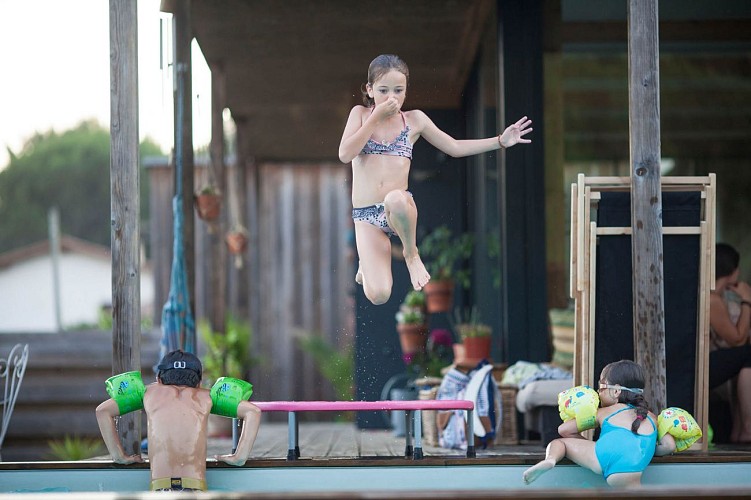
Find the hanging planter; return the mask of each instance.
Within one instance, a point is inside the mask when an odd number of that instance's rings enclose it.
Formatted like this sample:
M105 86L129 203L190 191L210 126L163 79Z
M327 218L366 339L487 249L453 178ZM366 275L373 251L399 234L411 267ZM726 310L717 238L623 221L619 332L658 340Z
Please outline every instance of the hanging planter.
M234 255L238 255L243 253L247 246L248 238L245 232L236 230L227 233L225 238L229 251Z
M194 194L194 203L198 216L205 221L213 221L219 217L221 210L221 195L212 186L207 186L200 191Z
M242 268L242 255L246 248L248 243L247 231L243 228L239 228L230 231L226 234L225 239L229 252L235 256L234 263L236 268Z

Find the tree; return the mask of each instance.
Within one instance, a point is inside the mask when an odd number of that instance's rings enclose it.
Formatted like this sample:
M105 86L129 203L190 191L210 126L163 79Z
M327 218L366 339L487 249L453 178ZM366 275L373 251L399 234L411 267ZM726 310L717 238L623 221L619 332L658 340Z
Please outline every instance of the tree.
M61 232L109 247L110 243L110 132L94 121L84 121L74 128L60 133L52 131L34 134L23 146L19 153L11 152L9 164L0 174L0 252L26 245L47 238L47 212L55 205L60 211ZM141 179L141 220L148 220L148 177L142 172ZM148 139L140 144L141 157L161 154L159 147Z

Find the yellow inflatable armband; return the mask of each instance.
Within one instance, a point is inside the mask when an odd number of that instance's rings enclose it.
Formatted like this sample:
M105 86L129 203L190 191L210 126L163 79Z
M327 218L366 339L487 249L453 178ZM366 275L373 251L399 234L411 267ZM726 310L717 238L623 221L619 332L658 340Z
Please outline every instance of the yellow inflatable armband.
M599 404L599 397L596 391L588 386L584 385L571 388L558 394L559 416L565 422L576 418L577 428L579 432L596 427L596 417Z
M700 427L692 415L683 409L675 407L671 407L663 410L658 416L658 438L662 439L666 433L674 437L676 444L676 451L683 451L687 449L695 442L702 437L702 432Z

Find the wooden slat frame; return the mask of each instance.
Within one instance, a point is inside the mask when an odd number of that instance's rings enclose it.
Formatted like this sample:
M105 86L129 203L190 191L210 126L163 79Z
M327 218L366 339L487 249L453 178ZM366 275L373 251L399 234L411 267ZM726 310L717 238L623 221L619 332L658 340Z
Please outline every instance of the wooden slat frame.
M571 246L570 295L575 301L575 324L574 383L592 385L594 381L594 330L596 279L596 245L598 237L613 235L627 235L632 233L632 227L618 227L598 228L595 221L591 221L592 207L599 202L602 192L630 191L631 177L587 177L580 173L571 188ZM710 174L705 177L662 177L661 191L701 192L702 202L700 225L695 227L662 227L662 235L698 235L700 239L700 267L697 294L698 299L695 383L695 416L706 437L708 428L708 377L709 321L708 306L709 292L714 289L714 281L716 226L715 222L716 186L716 174ZM692 447L707 452L708 440L703 439Z

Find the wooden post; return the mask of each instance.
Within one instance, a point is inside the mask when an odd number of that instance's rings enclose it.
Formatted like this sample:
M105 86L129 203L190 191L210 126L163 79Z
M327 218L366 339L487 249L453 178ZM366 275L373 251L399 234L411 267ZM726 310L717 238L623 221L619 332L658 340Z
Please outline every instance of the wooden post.
M660 159L658 3L653 1L629 0L628 9L629 106L632 224L633 312L635 360L645 368L647 381L645 396L655 410L666 407L666 376L665 343L662 222Z
M138 120L137 29L137 0L110 0L109 7L110 33L111 115L110 129L111 137L111 244L112 256L113 374L128 371L140 371L140 224L139 145ZM118 432L126 453L131 454L140 453L141 429L140 412L134 412L118 418Z
M221 65L215 65L211 70L212 81L211 122L210 160L215 176L216 189L223 195L224 205L220 216L216 222L211 237L209 276L211 295L209 318L213 332L226 332L226 318L227 250L224 239L227 228L228 206L228 193L226 192L224 156L225 156L223 111L226 104L226 79L224 70Z
M175 93L174 97L175 107L175 147L181 143L183 204L183 224L184 252L187 277L187 285L191 311L196 311L195 304L195 222L193 206L194 178L194 163L192 121L192 69L191 44L193 36L190 0L185 0L174 3L175 40ZM178 99L182 99L182 117L177 117ZM179 88L178 79L182 80L182 94L178 95ZM177 135L180 131L182 135L181 141L177 141Z

